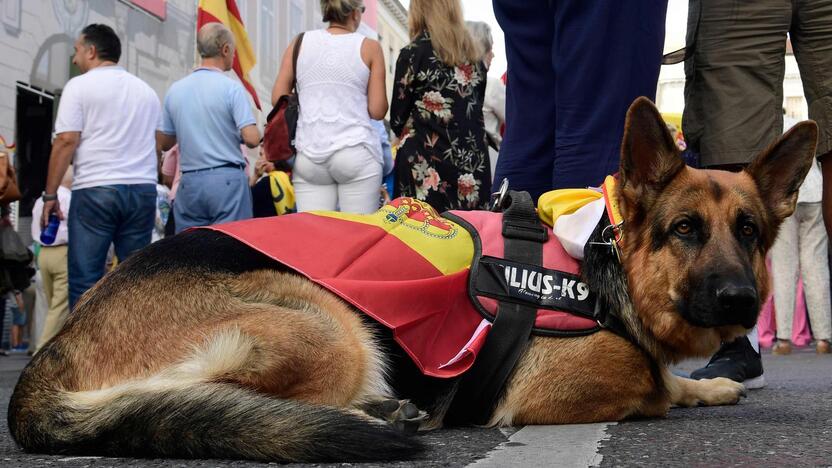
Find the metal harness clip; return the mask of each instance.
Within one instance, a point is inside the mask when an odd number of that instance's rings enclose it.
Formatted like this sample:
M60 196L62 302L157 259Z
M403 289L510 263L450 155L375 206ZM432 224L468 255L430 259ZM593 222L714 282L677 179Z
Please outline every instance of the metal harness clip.
M590 245L599 245L609 247L611 251L620 263L620 259L621 261L618 243L620 238L623 236L623 226L624 222L618 223L620 224L606 226L602 232L601 238L602 242L589 242Z
M494 212L498 212L502 211L503 207L503 203L505 199L508 192L509 183L507 178L504 178L501 183L499 190L491 194L491 204L490 211Z

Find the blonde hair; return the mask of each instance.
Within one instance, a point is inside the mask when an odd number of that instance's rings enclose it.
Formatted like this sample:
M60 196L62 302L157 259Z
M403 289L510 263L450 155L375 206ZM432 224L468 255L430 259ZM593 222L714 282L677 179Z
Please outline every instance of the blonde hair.
M461 4L459 0L411 0L409 11L409 31L412 40L425 31L429 33L432 47L441 61L450 66L456 66L466 63L474 63L479 61L481 57L480 48L475 44L464 23Z
M345 23L352 12L359 9L363 6L363 0L320 0L322 19L323 22Z

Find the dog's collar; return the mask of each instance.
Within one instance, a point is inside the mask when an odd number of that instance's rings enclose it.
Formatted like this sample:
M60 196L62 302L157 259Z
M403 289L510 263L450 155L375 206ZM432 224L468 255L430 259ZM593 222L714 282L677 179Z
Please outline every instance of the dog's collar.
M602 185L594 188L574 189L559 189L544 193L538 200L537 212L541 221L551 227L553 232L566 252L578 261L584 260L584 249L590 241L604 246L618 255L618 248L623 238L624 223L616 196L617 176L608 176ZM591 239L594 230L605 213L611 221L611 225L607 227L601 239Z

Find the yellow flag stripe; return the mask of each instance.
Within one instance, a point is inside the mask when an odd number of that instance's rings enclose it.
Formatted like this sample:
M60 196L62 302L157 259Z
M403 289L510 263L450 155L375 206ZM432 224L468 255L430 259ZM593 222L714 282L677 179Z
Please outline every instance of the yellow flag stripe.
M199 0L199 8L217 19L228 27L234 36L237 54L243 73L247 75L256 63L256 58L253 47L249 39L244 25L238 18L229 12L227 1L234 1L232 0Z
M256 56L243 24L234 17L232 16L228 26L235 38L236 50L241 67L247 76L250 71L256 63Z
M474 254L474 247L473 240L467 230L461 226L441 217L441 222L447 225L450 229L439 228L426 222L415 220L406 216L396 206L386 205L376 212L366 215L360 215L336 212L312 212L311 214L344 220L380 228L406 244L445 275L456 273L469 268Z

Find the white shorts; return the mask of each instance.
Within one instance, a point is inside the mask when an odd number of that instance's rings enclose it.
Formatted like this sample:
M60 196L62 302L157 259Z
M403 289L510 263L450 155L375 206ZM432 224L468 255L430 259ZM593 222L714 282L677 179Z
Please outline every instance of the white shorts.
M363 214L375 212L380 206L380 189L382 181L382 164L366 146L359 145L342 149L334 153L328 159L318 164L300 152L298 153L293 170L293 181L298 212L322 210L329 211L338 210L344 212Z

